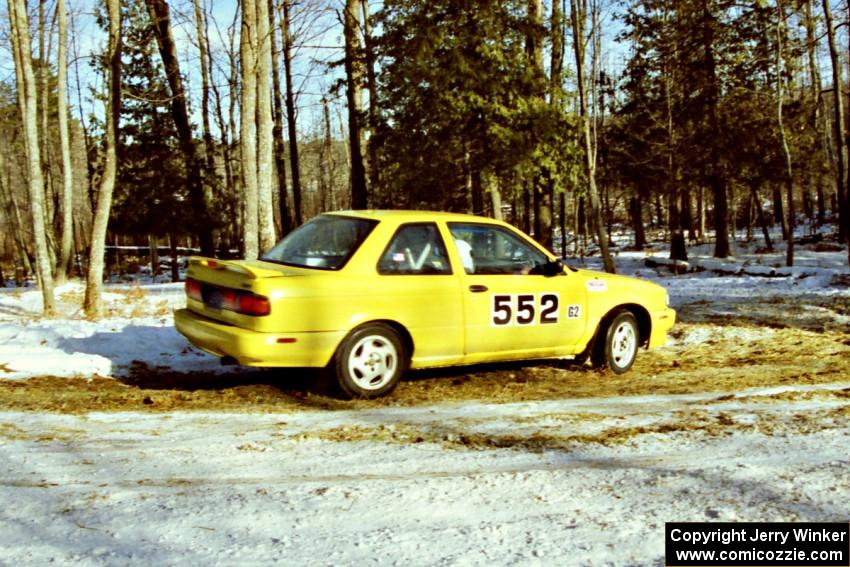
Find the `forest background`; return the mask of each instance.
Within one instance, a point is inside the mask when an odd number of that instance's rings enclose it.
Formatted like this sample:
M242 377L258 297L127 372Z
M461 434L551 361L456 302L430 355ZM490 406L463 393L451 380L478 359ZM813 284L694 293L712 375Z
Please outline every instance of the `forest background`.
M767 252L781 229L788 265L794 265L794 240L824 233L850 253L850 192L848 170L849 5L822 0L550 0L384 0L243 0L239 3L210 0L112 0L66 4L65 0L8 0L0 20L0 285L35 277L42 289L45 316L54 312L54 286L75 274L86 279L85 313L94 318L102 311L102 286L122 246L148 247L152 269L158 270L160 251L171 250L172 279L178 280L178 255L188 248L209 256L254 258L303 221L323 211L353 208L425 208L485 214L512 222L563 256L600 253L607 271L616 270L610 250L614 234L630 233L631 245L641 250L651 236L668 239L673 259L686 258L686 242L712 242L715 257L729 257L731 239L760 237Z

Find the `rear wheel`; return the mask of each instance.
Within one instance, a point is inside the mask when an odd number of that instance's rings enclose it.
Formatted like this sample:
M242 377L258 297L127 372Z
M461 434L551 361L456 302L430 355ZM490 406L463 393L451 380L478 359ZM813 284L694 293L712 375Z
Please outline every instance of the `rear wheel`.
M608 368L616 374L622 374L629 370L635 361L640 340L639 330L636 319L630 311L622 310L615 314L606 327L601 329L594 350L592 358L593 365L598 368Z
M348 335L341 345L332 363L334 373L339 391L345 398L376 398L389 394L396 386L407 367L408 362L406 348L398 333L389 326L376 323L362 326Z

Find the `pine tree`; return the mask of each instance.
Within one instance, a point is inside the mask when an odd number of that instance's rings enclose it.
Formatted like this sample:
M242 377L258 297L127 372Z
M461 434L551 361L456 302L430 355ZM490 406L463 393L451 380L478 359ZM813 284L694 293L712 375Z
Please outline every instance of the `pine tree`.
M469 3L446 0L424 3L413 0L390 0L376 16L376 29L383 33L374 39L381 70L378 95L381 120L373 135L381 162L381 187L375 188L370 196L376 206L400 206L438 208L459 211L484 211L484 187L502 185L509 200L520 193L515 179L539 173L544 165L555 179L561 174L569 146L566 139L575 134L560 108L547 103L540 95L545 79L531 63L525 48L529 25L527 0L495 1Z
M184 225L197 214L203 216L205 208L199 209L188 183L188 176L200 174L191 168L200 166L196 160L187 166L184 150L174 119L174 101L157 48L156 33L144 0L128 0L123 7L122 29L123 45L122 68L122 88L127 95L121 106L121 125L118 141L120 160L117 185L112 210L113 230L124 234L166 236L181 232L174 228Z

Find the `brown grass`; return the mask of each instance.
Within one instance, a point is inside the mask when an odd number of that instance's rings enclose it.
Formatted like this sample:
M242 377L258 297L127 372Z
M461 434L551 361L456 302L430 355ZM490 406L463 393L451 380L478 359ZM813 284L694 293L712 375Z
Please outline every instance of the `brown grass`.
M129 378L119 380L107 377L77 378L40 377L22 381L0 380L0 410L42 411L81 414L96 411L174 411L179 410L261 412L285 412L309 409L318 410L358 409L388 406L410 406L472 400L500 403L537 400L709 392L735 392L745 388L791 385L850 382L850 342L846 333L809 331L793 328L778 328L756 340L741 340L724 334L721 327L709 324L683 324L676 326L677 337L698 331L717 336L698 344L680 344L640 354L633 370L621 376L563 363L512 363L410 373L392 396L378 400L342 401L326 395L326 389L317 384L316 373L303 370L282 370L222 375L177 372L136 363Z
M478 420L456 420L443 424L436 423L424 424L401 423L372 425L347 425L295 434L296 439L317 439L336 442L378 442L392 444L434 443L449 449L518 449L538 453L548 451L569 451L580 445L592 444L615 446L631 442L637 437L645 435L666 435L682 433L695 433L705 437L724 437L736 432L750 432L772 435L809 434L828 429L847 426L850 421L850 405L844 405L837 408L791 413L745 410L750 419L737 421L732 413L701 410L676 412L669 418L646 425L612 425L591 433L574 433L576 427L566 427L573 422L580 421L579 414L567 414L546 417L547 421L555 419L559 424L508 433L498 433L475 431ZM818 397L846 400L849 390L837 391L820 391ZM597 420L606 418L596 415ZM785 395L778 396L787 399Z

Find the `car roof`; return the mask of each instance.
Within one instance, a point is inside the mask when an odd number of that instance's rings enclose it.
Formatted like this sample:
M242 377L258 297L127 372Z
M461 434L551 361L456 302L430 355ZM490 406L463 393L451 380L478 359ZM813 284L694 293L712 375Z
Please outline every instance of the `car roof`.
M436 221L440 220L444 221L467 222L484 222L495 223L499 222L491 218L468 214L435 211L419 210L397 210L375 209L373 210L355 210L335 211L327 214L356 217L377 220L389 220L397 222L417 222Z

